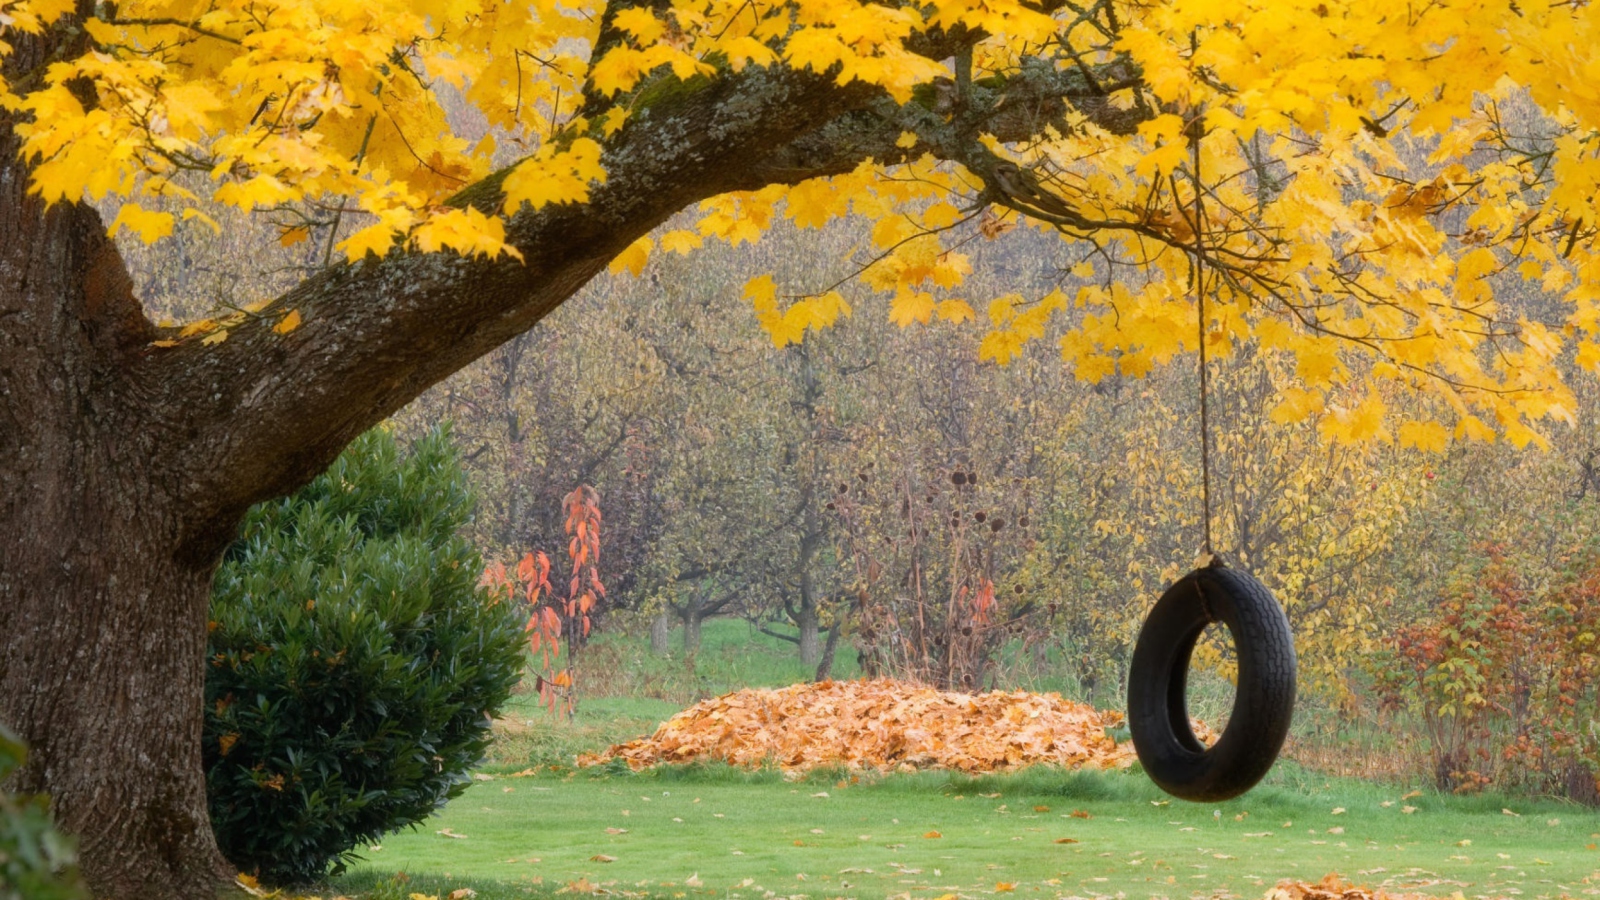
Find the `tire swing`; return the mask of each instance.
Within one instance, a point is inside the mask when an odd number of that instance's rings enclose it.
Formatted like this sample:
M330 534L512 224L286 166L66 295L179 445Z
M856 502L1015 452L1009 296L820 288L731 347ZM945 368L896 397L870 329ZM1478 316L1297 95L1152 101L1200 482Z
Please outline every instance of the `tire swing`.
M1163 790L1182 799L1200 802L1220 801L1240 795L1256 784L1271 768L1289 731L1296 690L1296 660L1291 629L1282 607L1262 583L1244 570L1227 567L1212 549L1208 412L1207 403L1205 255L1197 121L1191 126L1190 141L1195 184L1193 277L1197 298L1199 327L1200 421L1204 547L1199 567L1173 584L1157 601L1138 635L1129 673L1127 724L1139 759L1147 775ZM1209 750L1200 743L1191 727L1186 698L1187 676L1193 650L1204 628L1215 621L1224 624L1233 638L1238 665L1234 705L1223 734Z

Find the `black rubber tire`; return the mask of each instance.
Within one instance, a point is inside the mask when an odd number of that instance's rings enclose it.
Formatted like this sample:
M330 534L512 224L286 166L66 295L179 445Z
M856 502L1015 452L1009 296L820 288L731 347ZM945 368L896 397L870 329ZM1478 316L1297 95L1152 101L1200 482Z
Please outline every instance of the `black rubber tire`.
M1166 792L1186 800L1208 802L1230 799L1247 791L1265 775L1277 757L1290 726L1296 690L1296 661L1292 634L1285 613L1265 586L1246 572L1219 566L1194 570L1169 588L1155 605L1144 624L1134 650L1128 684L1128 726L1140 761L1149 777ZM1238 662L1235 702L1224 733L1209 750L1200 743L1190 725L1186 700L1187 673L1194 645L1205 627L1213 621L1224 622L1233 636Z

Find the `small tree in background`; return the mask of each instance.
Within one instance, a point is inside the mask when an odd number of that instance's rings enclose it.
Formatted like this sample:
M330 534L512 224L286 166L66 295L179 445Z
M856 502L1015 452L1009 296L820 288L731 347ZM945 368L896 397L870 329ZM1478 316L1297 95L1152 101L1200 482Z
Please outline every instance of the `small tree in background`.
M1600 713L1600 564L1591 551L1575 551L1566 571L1551 573L1492 545L1483 547L1483 563L1468 572L1418 620L1396 630L1387 647L1370 663L1380 693L1389 705L1414 712L1424 724L1437 788L1463 794L1493 786L1549 793L1591 805L1600 805L1600 744L1592 725Z
M865 469L856 474L858 483L842 482L826 508L839 514L854 562L860 623L857 632L864 672L870 676L884 674L946 689L981 691L992 676L995 655L1004 642L1018 636L1031 638L1024 630L1039 611L1010 572L1020 551L1016 536L1027 527L1026 498L1006 485L980 491L978 474L969 467L959 467L925 475L912 468L875 481Z
M482 561L458 534L474 506L446 431L435 430L403 456L390 436L376 431L361 438L324 474L290 498L256 507L218 574L212 604L204 747L212 821L220 847L232 862L270 884L305 884L342 869L352 850L421 820L462 791L490 741L490 717L505 701L523 672L517 618L511 605L475 586Z
M598 575L601 517L598 491L587 485L581 485L563 498L564 529L568 537L568 552L572 565L569 589L564 599L558 599L549 580L551 564L543 551L526 553L513 569L499 562L485 568L480 584L497 597L523 600L527 603L528 617L525 627L530 649L542 668L536 675L536 686L541 698L553 713L559 711L571 716L577 705L577 656L591 629L591 613L606 591ZM565 665L560 664L563 647L566 653Z

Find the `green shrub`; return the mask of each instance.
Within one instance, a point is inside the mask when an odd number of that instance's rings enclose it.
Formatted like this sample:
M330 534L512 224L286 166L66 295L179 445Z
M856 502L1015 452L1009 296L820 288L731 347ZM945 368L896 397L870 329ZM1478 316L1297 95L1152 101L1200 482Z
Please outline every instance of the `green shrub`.
M73 842L52 827L46 798L15 795L0 791L0 900L74 900L87 896L78 877ZM0 781L25 761L25 747L13 733L0 725Z
M290 498L256 507L218 573L212 603L204 749L213 826L224 854L235 864L270 884L303 884L342 870L348 857L392 830L419 822L461 791L490 741L489 717L506 701L522 670L521 627L510 605L493 600L477 585L483 568L478 554L456 534L471 513L472 500L447 434L435 431L402 457L390 435L375 431L356 441L325 474Z

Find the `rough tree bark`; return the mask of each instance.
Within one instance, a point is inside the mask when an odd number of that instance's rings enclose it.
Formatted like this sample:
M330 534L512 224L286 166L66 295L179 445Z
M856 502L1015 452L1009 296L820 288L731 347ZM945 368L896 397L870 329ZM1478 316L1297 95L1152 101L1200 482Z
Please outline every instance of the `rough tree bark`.
M17 788L51 793L62 824L80 835L82 856L98 892L110 896L178 896L225 873L209 826L200 751L205 626L213 557L183 557L173 551L186 527L183 511L173 501L184 489L167 456L184 453L188 434L156 424L144 402L145 386L121 377L149 339L121 260L94 211L81 205L48 210L28 196L10 127L0 129L0 531L0 717L31 743L33 764L21 771Z
M86 205L45 206L27 196L28 166L18 158L14 114L0 113L0 717L32 745L33 753L10 787L50 794L59 822L80 837L84 869L97 896L114 900L209 900L228 870L210 834L199 750L207 602L213 569L250 504L290 492L322 470L348 442L436 382L538 322L638 237L691 203L723 192L847 171L869 156L892 161L929 148L894 145L907 127L949 128L924 108L895 106L868 88L839 88L829 77L751 67L664 99L607 142L607 181L586 205L550 207L512 217L507 233L526 263L403 253L332 268L294 288L277 302L302 314L303 326L280 337L265 320L240 324L221 345L154 348L151 339L171 336L149 323L99 216ZM31 70L71 50L93 5L83 0L77 13L41 39L22 38L3 70L12 84L25 84ZM459 198L489 209L498 205L496 178Z

